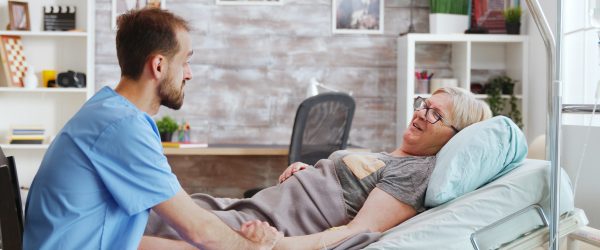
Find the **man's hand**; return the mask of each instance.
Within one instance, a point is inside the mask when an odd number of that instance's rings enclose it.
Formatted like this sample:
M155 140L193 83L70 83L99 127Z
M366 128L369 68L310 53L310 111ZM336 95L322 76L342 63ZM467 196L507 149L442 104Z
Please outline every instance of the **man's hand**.
M243 223L240 230L240 234L249 240L259 245L259 249L273 249L277 242L283 238L283 233L279 232L275 228L270 226L267 222L262 222L257 220L254 220Z
M279 183L281 183L290 177L295 173L301 170L303 170L310 166L310 165L300 162L294 162L296 163L292 163L280 176L279 179Z

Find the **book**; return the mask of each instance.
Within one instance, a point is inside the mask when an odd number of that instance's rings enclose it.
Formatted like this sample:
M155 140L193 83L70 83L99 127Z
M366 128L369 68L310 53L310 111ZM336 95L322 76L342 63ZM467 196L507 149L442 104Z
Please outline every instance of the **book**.
M202 143L191 143L173 142L162 142L162 146L165 148L199 148L208 147L208 144Z

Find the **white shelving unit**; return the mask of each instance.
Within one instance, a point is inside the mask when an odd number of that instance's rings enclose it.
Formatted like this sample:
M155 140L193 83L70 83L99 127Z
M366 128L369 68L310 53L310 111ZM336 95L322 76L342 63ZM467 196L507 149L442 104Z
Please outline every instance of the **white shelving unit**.
M416 96L430 97L432 93L415 93L415 71L427 69L416 63L421 61L418 46L437 45L447 46L450 51L450 55L446 62L450 68L444 70L452 73L450 77L458 80L458 86L465 89L470 90L474 73L480 71L500 72L517 81L514 92L518 100L523 119L523 124L527 124L527 101L522 97L527 96L527 36L513 35L495 35L455 34L409 34L398 38L397 43L398 50L397 58L398 62L397 77L397 136L396 141L399 146L402 141L402 135L413 115L413 101ZM487 95L477 93L476 98L485 99ZM427 70L436 73L436 68ZM502 98L510 98L507 94ZM427 62L434 64L436 62Z
M14 156L16 163L20 184L27 187L31 182L52 139L83 104L95 92L94 83L94 43L95 0L45 0L43 1L28 1L31 31L18 31L0 30L0 35L20 36L28 65L34 66L41 86L41 70L54 70L58 73L72 70L86 74L86 88L42 88L29 89L14 87L6 87L5 79L0 79L0 106L2 110L0 117L0 145L5 154ZM44 5L63 5L76 6L76 31L43 31L43 9ZM39 126L44 128L46 140L40 145L23 145L7 144L11 126ZM0 13L8 13L8 0L0 0ZM3 30L8 22L8 15L1 14L0 21Z

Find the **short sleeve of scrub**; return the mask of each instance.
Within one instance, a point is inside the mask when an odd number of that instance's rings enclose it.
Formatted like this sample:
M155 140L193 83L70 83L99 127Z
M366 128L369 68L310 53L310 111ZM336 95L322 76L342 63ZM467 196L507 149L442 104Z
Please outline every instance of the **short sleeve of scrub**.
M159 135L151 118L145 114L139 114L124 118L110 126L100 135L91 149L90 158L104 184L118 205L130 215L149 209L175 195L182 188L172 171L163 153Z

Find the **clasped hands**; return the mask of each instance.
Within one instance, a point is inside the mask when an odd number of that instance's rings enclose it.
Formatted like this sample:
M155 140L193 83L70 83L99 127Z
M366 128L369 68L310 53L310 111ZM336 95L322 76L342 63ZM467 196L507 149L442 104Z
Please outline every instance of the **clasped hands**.
M283 234L273 227L268 224L267 222L263 222L258 220L254 220L243 223L240 229L239 233L244 237L260 246L260 249L272 249L277 243L277 242L283 238ZM311 166L301 162L295 162L290 165L279 177L279 183L283 182L293 175L295 173Z

